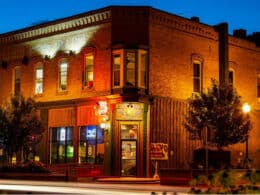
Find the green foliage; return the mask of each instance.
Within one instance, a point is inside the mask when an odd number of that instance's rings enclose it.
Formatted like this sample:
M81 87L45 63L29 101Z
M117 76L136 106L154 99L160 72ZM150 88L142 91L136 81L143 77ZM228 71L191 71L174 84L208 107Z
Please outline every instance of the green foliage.
M1 145L3 148L6 156L10 159L13 154L19 152L24 155L21 160L24 156L26 161L30 152L34 152L36 146L40 141L42 137L44 130L43 126L39 117L37 114L37 110L35 102L32 98L25 99L23 96L13 96L8 103L4 104L0 109L0 135Z
M219 148L238 143L242 143L247 140L249 131L251 126L249 116L243 113L242 110L241 97L237 95L237 93L233 86L225 83L219 86L214 79L212 82L212 87L208 90L208 94L203 92L199 94L194 98L188 100L189 102L190 108L185 118L184 126L190 134L192 139L198 139L203 140L203 131L207 128L210 135L211 135L209 140L210 144Z
M258 182L260 182L260 174L259 170L258 172L254 169L248 169L245 174L244 174L242 178L249 182L250 184L254 185Z
M193 179L190 184L191 188L190 193L195 194L198 192L201 194L256 194L260 193L260 190L257 184L259 184L260 180L260 173L255 170L251 169L247 170L242 174L238 171L231 169L225 169L217 172L207 177L204 175L199 176ZM242 182L243 184L240 183Z

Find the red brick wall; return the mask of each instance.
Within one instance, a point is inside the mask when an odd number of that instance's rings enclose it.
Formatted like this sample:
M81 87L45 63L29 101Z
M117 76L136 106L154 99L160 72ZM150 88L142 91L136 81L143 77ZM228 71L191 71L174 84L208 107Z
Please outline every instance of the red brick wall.
M194 54L202 57L203 61L203 88L207 89L210 84L212 78L218 79L218 41L192 33L187 32L168 26L163 22L153 20L150 26L150 70L149 81L150 93L154 95L158 95L172 97L180 99L185 99L191 96L193 89L193 74L192 57ZM177 21L182 19L175 18Z
M53 58L49 60L44 60L40 57L35 57L29 56L29 64L24 66L21 62L21 57L17 56L17 60L8 62L9 65L7 69L0 68L0 92L1 90L0 103L8 99L13 90L13 70L14 66L21 65L21 92L25 97L33 96L35 97L35 101L50 101L72 99L104 95L108 94L110 90L110 45L111 29L109 24L106 24L99 27L98 29L86 45L94 46L96 49L96 55L94 67L94 87L91 89L82 90L82 85L83 59L83 55L80 53L73 56L66 55L59 53ZM59 61L64 58L68 59L69 64L68 73L68 91L62 94L57 92L58 82L58 67ZM38 62L42 62L44 65L44 89L43 95L39 96L34 96L34 80L34 74L35 67ZM35 51L31 52L35 54ZM47 39L46 43L48 43Z
M251 118L252 128L249 137L249 158L253 160L253 165L259 167L260 163L260 145L259 141L260 133L260 102L257 98L257 74L260 70L260 48L257 48L254 43L253 43L232 37L230 37L229 43L229 54L230 66L234 71L234 85L242 99L241 98L242 102L248 102L251 107L251 111L249 114ZM243 150L243 155L245 155L245 145L241 145L243 146L238 147L236 153L234 153L233 160L238 158L239 151Z

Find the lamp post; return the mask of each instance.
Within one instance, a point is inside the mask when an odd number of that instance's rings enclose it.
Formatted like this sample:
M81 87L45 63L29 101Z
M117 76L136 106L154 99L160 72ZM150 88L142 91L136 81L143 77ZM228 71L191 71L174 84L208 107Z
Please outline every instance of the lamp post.
M251 108L249 104L248 103L244 103L242 107L243 112L246 114L248 114L251 110ZM248 137L247 135L246 144L246 158L245 158L247 162L248 158Z

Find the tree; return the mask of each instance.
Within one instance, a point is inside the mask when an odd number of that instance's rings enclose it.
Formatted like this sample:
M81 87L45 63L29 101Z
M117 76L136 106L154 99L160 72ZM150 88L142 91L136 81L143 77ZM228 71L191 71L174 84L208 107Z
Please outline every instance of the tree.
M26 99L22 96L13 96L8 103L4 104L0 109L0 138L2 146L4 150L5 154L10 160L13 154L13 153L20 154L19 159L23 159L28 160L29 154L33 152L36 146L40 141L42 137L44 130L42 123L37 113L37 108L34 100L31 98Z
M189 104L189 110L185 118L184 125L190 134L192 139L198 139L203 140L203 131L208 130L212 136L211 135L208 143L220 149L223 147L238 143L244 143L248 138L249 131L251 126L250 121L249 115L244 114L242 111L241 97L237 93L233 86L229 84L223 83L225 84L218 85L216 81L212 79L212 87L208 90L208 94L203 92L199 94L194 98L188 100Z

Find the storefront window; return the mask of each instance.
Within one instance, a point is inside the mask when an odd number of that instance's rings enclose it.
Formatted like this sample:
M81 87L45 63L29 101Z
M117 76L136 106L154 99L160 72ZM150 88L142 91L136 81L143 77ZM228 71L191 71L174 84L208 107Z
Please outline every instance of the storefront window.
M50 160L51 162L49 163L62 163L73 162L74 153L73 138L73 129L70 127L60 127L56 128L51 128L50 133L50 153L51 157Z
M97 126L93 125L89 126L84 126L80 127L79 132L79 163L84 163L99 164L103 164L104 156L104 139L103 130Z

